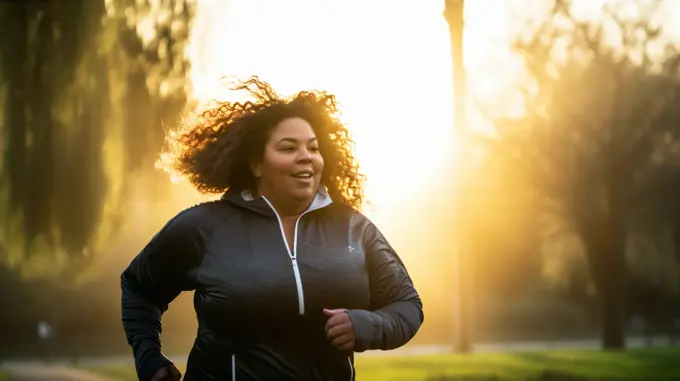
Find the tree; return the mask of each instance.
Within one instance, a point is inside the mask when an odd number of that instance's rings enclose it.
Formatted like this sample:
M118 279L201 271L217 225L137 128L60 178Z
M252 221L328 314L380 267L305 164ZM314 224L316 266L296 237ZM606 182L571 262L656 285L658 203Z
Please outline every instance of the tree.
M2 4L0 13L3 36L0 42L2 57L2 81L5 92L4 122L2 127L5 143L2 169L3 211L4 226L2 242L10 262L33 261L35 253L48 251L54 259L63 257L65 252L75 256L83 256L100 214L100 208L104 195L104 180L101 169L101 145L104 130L97 124L108 116L107 102L91 95L106 86L106 74L95 56L88 61L81 59L95 44L99 28L99 19L105 10L102 2L71 1L63 4L52 2L14 2Z
M469 248L466 235L468 234L463 227L464 216L462 212L462 189L459 183L461 179L460 171L456 171L458 177L454 191L455 195L455 209L456 213L455 230L456 248L453 254L454 260L453 276L455 280L453 289L455 301L454 312L454 352L467 353L472 350L471 304L472 281L470 277L472 268L469 263L470 256L468 252ZM466 92L463 50L464 8L465 0L446 0L444 14L449 27L451 43L452 63L452 74L454 94L454 112L455 128L459 131L458 136L462 136L461 132L465 129L465 104ZM464 156L457 154L456 163Z
M645 318L645 333L649 336L664 325L663 330L672 334L675 319L679 316L678 302L680 298L680 262L677 257L677 252L673 240L673 229L670 225L650 231L641 231L633 233L628 241L629 248L627 252L628 268L627 278L628 284L626 296L627 308L631 315Z
M604 10L599 22L589 22L574 16L572 4L566 0L555 0L550 15L537 27L519 39L515 47L525 64L529 78L522 88L523 114L512 119L486 111L495 126L497 134L487 140L491 148L488 159L498 161L524 178L538 200L544 200L544 211L558 217L563 227L576 234L583 243L589 269L600 299L603 348L621 348L625 346L624 331L625 245L628 234L635 225L634 215L652 202L649 188L644 180L658 172L660 167L677 170L676 138L680 124L680 80L678 76L680 56L672 47L664 44L660 28L652 26L650 20L653 10L637 7L636 17L624 19L617 4Z
M195 0L159 1L114 0L109 2L105 31L111 52L110 62L116 81L121 83L123 88L116 100L120 102L121 126L122 141L125 142L124 171L133 171L146 169L162 146L165 131L161 123L173 124L185 107L190 89L187 77L190 66L185 54L189 39L189 33L195 10Z
M186 101L184 82L188 68L184 53L193 7L193 1L74 0L66 2L7 2L0 5L0 54L0 90L5 104L1 106L3 147L4 154L0 166L0 215L3 220L0 231L0 260L36 274L66 276L79 274L115 230L115 221L121 217L120 206L125 197L130 172L141 167L152 167L153 160L144 161L144 156L158 151L162 143L162 120L173 123Z

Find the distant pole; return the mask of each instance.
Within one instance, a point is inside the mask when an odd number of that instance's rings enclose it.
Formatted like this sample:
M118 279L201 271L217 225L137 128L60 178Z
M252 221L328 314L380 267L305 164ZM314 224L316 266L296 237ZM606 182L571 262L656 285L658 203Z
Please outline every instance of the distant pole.
M473 269L471 265L471 259L466 247L467 235L463 230L463 204L464 187L462 183L466 176L462 163L465 163L465 154L466 144L465 140L466 132L465 100L466 96L466 85L464 63L464 0L445 0L445 6L444 15L448 23L450 34L452 61L452 86L454 91L453 104L455 136L459 139L455 156L457 172L458 177L455 182L456 201L455 206L456 225L454 260L454 337L454 351L458 353L468 353L472 350L471 339L471 278Z

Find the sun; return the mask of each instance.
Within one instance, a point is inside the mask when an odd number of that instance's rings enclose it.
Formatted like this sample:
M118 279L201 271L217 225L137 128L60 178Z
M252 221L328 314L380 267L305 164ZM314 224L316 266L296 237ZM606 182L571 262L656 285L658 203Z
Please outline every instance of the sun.
M355 154L368 181L366 192L370 205L362 211L377 224L407 264L414 278L431 287L430 294L448 298L436 285L451 274L443 264L434 260L449 255L454 246L454 239L445 225L435 229L426 225L432 221L447 220L452 210L432 208L438 198L451 198L450 194L441 194L441 183L459 180L459 174L451 171L455 150L461 147L462 139L458 138L453 125L452 59L448 25L443 15L444 0L199 0L188 52L192 65L190 76L195 98L200 101L235 96L225 93L221 80L224 76L248 77L254 74L272 84L278 92L287 95L306 89L326 90L336 95L341 105L342 115L356 144ZM482 88L481 95L497 93L497 84L517 78L516 67L508 64L508 52L500 46L507 43L498 37L507 36L511 17L506 0L478 0L466 2L466 69L476 78L468 77L470 90ZM177 193L176 203L183 204L191 197L187 191ZM480 65L492 56L499 64L491 67ZM468 118L473 129L475 114L469 111Z
M451 48L448 25L443 15L444 0L198 0L187 53L191 64L190 79L194 98L200 102L215 99L233 99L238 95L225 92L222 79L226 76L246 78L255 75L272 84L280 94L289 95L302 90L318 89L334 93L341 105L342 115L356 143L356 156L368 180L366 192L372 206L362 211L380 228L407 266L431 310L445 311L451 300L450 290L440 284L451 276L451 265L445 261L455 249L455 238L445 222L430 226L435 221L447 221L453 211L437 207L438 198L451 198L440 190L442 182L456 181L459 175L450 171L455 149L462 146L454 128ZM474 0L466 3L466 66L470 95L497 96L502 85L518 77L518 66L510 64L507 43L512 16L508 8L522 0ZM172 186L164 211L181 208L202 198L187 184ZM477 116L468 108L469 126L475 128Z
M414 192L435 181L452 139L450 55L447 25L441 14L443 3L422 1L375 1L249 0L213 1L201 0L194 25L190 56L192 64L191 78L196 98L202 100L230 95L221 93L220 77L227 75L245 77L256 75L272 84L278 92L288 95L304 89L322 89L335 94L341 104L342 115L356 143L356 155L368 180L367 195L378 210L408 199Z

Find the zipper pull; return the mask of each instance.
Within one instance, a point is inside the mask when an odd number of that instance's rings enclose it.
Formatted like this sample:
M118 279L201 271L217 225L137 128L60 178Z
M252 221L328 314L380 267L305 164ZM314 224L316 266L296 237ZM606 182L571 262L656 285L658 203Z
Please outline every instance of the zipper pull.
M297 258L295 257L293 257L291 258L292 264L295 268L296 267L298 266L297 262Z

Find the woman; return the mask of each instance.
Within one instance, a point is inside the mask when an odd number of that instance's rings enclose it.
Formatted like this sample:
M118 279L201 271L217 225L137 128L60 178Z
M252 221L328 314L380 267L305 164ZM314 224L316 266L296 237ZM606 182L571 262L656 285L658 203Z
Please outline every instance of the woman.
M351 153L351 141L345 127L335 118L336 108L334 96L321 92L301 92L289 99L279 98L268 84L255 77L237 85L236 89L249 91L256 101L240 103L219 103L168 136L168 146L159 164L168 171L185 176L202 193L224 194L220 200L203 203L182 211L169 221L134 259L121 276L123 326L134 354L140 381L180 380L180 373L160 350L161 315L181 291L193 290L199 330L188 359L185 380L267 381L272 380L354 380L353 353L376 349L388 350L404 345L415 335L423 321L422 303L402 262L376 227L358 211L363 201L362 177Z

